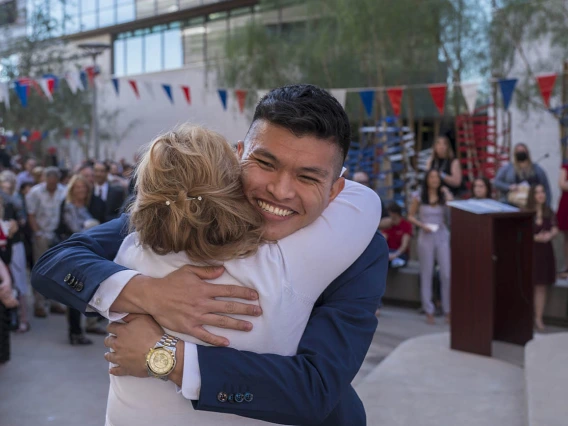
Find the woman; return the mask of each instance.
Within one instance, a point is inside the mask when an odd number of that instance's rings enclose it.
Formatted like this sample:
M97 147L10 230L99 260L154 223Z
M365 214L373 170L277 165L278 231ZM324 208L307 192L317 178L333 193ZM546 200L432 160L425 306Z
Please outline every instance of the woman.
M437 170L442 181L442 185L450 190L453 195L457 195L463 189L462 184L463 179L461 166L459 160L455 156L449 138L446 136L438 136L434 144L432 154L427 164L427 170Z
M499 169L494 181L495 187L501 191L501 202L508 202L522 208L526 206L530 186L541 184L544 188L546 193L547 204L550 205L551 199L551 194L548 179L545 172L539 165L532 162L528 148L523 142L515 145L513 153L513 161Z
M454 199L451 192L443 186L438 171L431 169L426 174L420 194L414 197L410 206L408 220L419 228L418 245L418 255L420 263L421 293L422 305L427 317L427 323L434 324L434 316L435 308L432 302L432 280L435 262L438 263L440 274L442 307L448 323L450 316L450 234L446 223L447 211L445 203Z
M530 189L527 208L536 212L535 219L534 236L533 273L533 281L535 285L534 298L535 328L540 331L544 331L543 316L544 308L546 303L547 287L552 286L556 280L556 267L553 247L551 241L559 233L557 225L555 214L547 204L546 192L543 185L538 184Z
M562 192L557 212L558 228L563 233L564 261L564 271L559 274L560 278L568 278L568 164L563 164L562 167L559 179L559 187Z
M254 327L250 333L207 327L208 331L226 336L233 347L242 350L283 355L294 355L315 302L326 287L361 255L375 234L381 215L380 199L372 190L354 182L338 181L346 186L341 192L332 192L330 204L315 221L277 242L263 242L264 215L275 215L291 223L302 216L290 208L304 209L299 206L274 206L265 200L257 199L254 206L244 197L241 179L241 174L273 174L269 160L256 159L252 154L242 166L231 147L220 135L196 126L187 125L157 138L143 157L136 174L136 199L131 208L131 225L135 231L125 238L114 262L154 277L164 276L186 264L210 264L224 261L225 273L213 282L251 287L259 291L263 314L250 320ZM112 375L107 408L107 425L154 425L165 420L168 424L231 425L252 425L260 422L231 415L197 411L180 395L176 395L171 382ZM166 329L169 334L188 342L204 344L190 336ZM306 176L300 175L297 182L303 188L315 184Z
M9 268L13 278L13 282L18 292L20 305L19 312L19 325L18 332L24 333L30 330L30 325L27 310L27 300L29 293L28 274L26 268L27 261L24 241L25 237L24 232L27 223L23 200L15 192L16 188L17 176L11 171L5 170L0 175L0 184L3 191L11 197L11 201L15 209L19 228L12 238L12 256Z
M61 241L67 239L71 234L85 230L90 224L94 220L88 210L92 190L86 179L80 175L75 175L71 179L67 187L67 195L62 207L62 218L57 233ZM85 337L81 325L81 313L75 309L69 308L68 314L69 336L70 345L88 345L93 344L91 340Z
M472 188L472 197L470 198L477 199L492 199L492 187L490 182L487 178L483 177L479 177L474 180Z

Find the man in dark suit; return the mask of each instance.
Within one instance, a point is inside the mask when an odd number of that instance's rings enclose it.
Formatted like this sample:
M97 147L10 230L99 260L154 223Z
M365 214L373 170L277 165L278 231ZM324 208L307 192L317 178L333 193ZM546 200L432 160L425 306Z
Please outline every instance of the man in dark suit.
M111 185L108 179L109 167L105 164L101 162L96 162L93 167L94 175L94 188L93 192L95 196L101 198L105 205L104 216L104 220L102 223L118 218L125 199L125 190L121 187Z
M364 407L350 384L360 368L373 337L377 322L375 311L385 289L388 260L388 248L383 237L378 233L360 258L328 287L317 300L295 356L284 356L252 353L224 347L196 346L194 360L183 356L169 378L183 388L195 379L199 382L199 397L191 402L196 410L224 412L281 424L366 425ZM32 285L46 295L81 310L97 310L111 317L111 311L148 314L163 326L188 334L211 344L221 346L225 339L207 332L202 326L225 324L225 328L247 331L246 322L226 317L220 314L260 315L254 306L244 303L220 301L215 298L229 296L244 300L257 300L256 291L243 287L206 284L203 280L218 277L223 269L202 269L186 266L161 279L142 276L108 260L114 258L128 229L128 217L124 215L119 219L75 236L48 252L36 265L32 274ZM254 124L262 123L265 128L289 130L294 137L307 135L321 141L322 150L337 149L338 165L344 161L350 141L350 131L348 119L341 105L325 91L311 85L299 85L275 89L259 102L250 132L256 132L255 146L264 143ZM280 181L280 173L270 173L269 158L254 158L263 153L263 149L245 154L246 159L257 162L266 172L260 181L245 183L245 187L265 183L267 187L291 190L309 185L304 174ZM277 239L280 232L296 232L290 221L272 221L267 217L267 231ZM136 353L134 364L141 365L139 333L129 333L133 338L133 345L123 345L124 350ZM323 192L336 182L339 170L334 163L334 173L326 175ZM186 376L182 365L194 361L199 365L196 376ZM129 364L125 361L116 373L129 374ZM123 330L137 326L140 316L130 320ZM109 300L102 290L119 288ZM299 218L305 226L316 217ZM297 154L290 150L288 161ZM182 343L178 343L180 352L184 351ZM125 354L121 348L115 355Z

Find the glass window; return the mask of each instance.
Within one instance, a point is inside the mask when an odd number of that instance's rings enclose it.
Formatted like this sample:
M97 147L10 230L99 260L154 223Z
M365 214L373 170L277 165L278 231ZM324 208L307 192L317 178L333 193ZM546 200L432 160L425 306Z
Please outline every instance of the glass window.
M203 4L203 0L179 0L179 5L180 9L186 9L193 8L199 6Z
M65 12L64 27L64 33L69 34L75 33L80 31L79 5L78 2L80 0L68 0L65 2L65 6L64 10Z
M237 29L244 26L248 23L252 21L253 17L252 13L250 8L240 9L231 12L230 23L230 31Z
M162 33L152 33L145 36L144 50L145 48L144 63L144 72L155 72L161 70L163 66Z
M155 15L155 0L136 0L136 18L138 19Z
M110 26L115 24L115 0L99 0L99 27L103 27Z
M178 6L177 5L178 1L176 0L157 0L157 13L159 14L170 13L174 12L178 10Z
M81 0L81 13L83 14L88 13L92 13L96 11L96 0Z
M64 7L64 6L59 0L55 1L52 0L49 4L49 14L52 21L55 26L52 32L52 36L59 36L63 34Z
M125 74L138 74L143 72L143 67L142 58L143 60L142 49L143 41L142 37L134 37L126 39L126 65Z
M114 76L121 76L125 75L125 46L126 40L115 40L113 53L114 57Z
M184 61L185 64L202 63L205 59L204 53L205 45L205 33L206 29L203 23L198 24L184 28L183 33Z
M164 53L164 69L173 69L182 67L183 61L182 42L181 29L171 29L163 33L164 39L163 38Z
M214 21L209 21L206 26L207 30L207 39L206 43L207 52L206 50L207 61L218 60L224 56L224 47L227 34L227 19L219 19Z
M117 23L121 23L133 21L135 18L135 9L134 0L117 0L116 13L117 19Z
M94 29L97 27L97 17L95 12L89 13L82 12L81 17L81 31L85 31L89 30Z

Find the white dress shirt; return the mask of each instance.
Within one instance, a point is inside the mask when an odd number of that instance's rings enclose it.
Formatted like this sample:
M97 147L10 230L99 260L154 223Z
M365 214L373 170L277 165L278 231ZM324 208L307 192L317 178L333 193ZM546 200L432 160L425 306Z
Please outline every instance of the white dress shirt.
M107 201L109 186L109 184L110 183L106 182L101 185L95 183L94 190L94 194L99 197L105 202Z
M220 277L209 282L247 286L258 291L263 313L261 317L232 316L250 321L253 325L251 333L205 326L212 333L225 336L233 348L261 353L270 353L288 356L296 354L298 344L302 336L315 302L324 289L362 254L377 230L381 214L381 200L372 190L356 183L347 181L344 189L315 222L276 243L262 245L256 254L247 258L225 262L225 273ZM205 344L191 336L165 329L165 331L186 341L181 396L173 383L158 380L111 376L107 413L107 425L114 426L135 424L141 426L154 425L165 421L169 424L230 425L260 425L265 423L229 414L195 411L188 399L198 399L201 383L196 344ZM151 277L162 277L191 262L185 253L171 253L163 257L138 244L138 236L133 232L124 241L114 261ZM101 284L90 303L91 307L107 317L117 321L121 314L111 314L108 310L124 286L138 272L122 271L112 276Z

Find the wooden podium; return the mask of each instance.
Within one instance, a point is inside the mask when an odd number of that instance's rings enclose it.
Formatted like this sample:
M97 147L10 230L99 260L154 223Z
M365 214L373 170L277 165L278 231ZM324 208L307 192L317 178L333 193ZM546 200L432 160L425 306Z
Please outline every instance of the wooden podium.
M449 203L451 207L451 349L491 356L492 339L522 345L526 344L533 336L533 212L521 212L517 209L491 200L469 200Z

